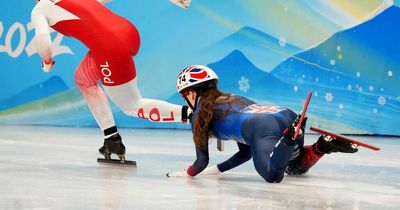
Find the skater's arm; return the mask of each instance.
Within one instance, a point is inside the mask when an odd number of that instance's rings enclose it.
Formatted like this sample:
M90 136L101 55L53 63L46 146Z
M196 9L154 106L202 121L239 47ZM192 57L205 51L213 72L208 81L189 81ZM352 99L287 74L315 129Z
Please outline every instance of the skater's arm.
M182 171L174 172L172 172L165 174L169 177L180 177L195 176L201 172L207 167L209 160L209 158L208 147L204 149L200 149L196 148L196 152L197 158L195 162L190 166Z
M49 26L47 19L44 15L40 14L37 14L34 10L32 13L32 21L34 25L35 29L35 33L37 45L37 50L44 63L48 64L52 63L52 57L51 40Z
M202 149L196 148L196 154L197 158L195 162L187 169L187 173L191 176L195 176L203 171L207 166L209 162L209 155L208 146L205 147L207 148Z
M232 156L232 157L225 161L217 165L217 167L220 172L224 172L231 169L236 167L246 162L252 158L250 147L248 145L244 144L238 142L237 145L238 145L239 151Z

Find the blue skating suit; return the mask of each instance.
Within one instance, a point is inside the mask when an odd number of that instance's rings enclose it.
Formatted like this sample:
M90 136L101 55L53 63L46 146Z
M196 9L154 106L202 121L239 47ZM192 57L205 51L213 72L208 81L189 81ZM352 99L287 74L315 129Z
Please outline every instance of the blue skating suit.
M295 141L283 138L283 132L296 118L297 114L287 108L259 106L254 102L244 97L235 95L231 95L225 100L221 100L217 99L217 103L214 106L214 115L210 127L212 134L217 138L223 140L236 140L238 145L239 151L229 159L224 162L217 165L218 169L222 172L233 168L249 160L253 157L254 165L258 173L268 182L280 182L283 178L285 169L288 165L289 159L293 160L298 156L303 145L303 139L299 141ZM197 159L187 172L193 176L199 173L208 165L209 157L208 148L202 149L196 148ZM201 104L201 100L192 118L192 123L196 118Z

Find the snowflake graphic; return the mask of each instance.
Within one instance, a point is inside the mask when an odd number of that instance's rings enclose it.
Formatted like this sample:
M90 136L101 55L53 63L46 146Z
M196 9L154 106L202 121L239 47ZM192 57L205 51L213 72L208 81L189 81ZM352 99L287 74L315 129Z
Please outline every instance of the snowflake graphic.
M378 99L378 104L383 105L385 105L386 101L386 99L382 96L381 95Z
M352 87L350 83L347 87L348 90L352 90Z
M280 37L279 40L279 44L281 47L285 47L287 42L285 37Z
M315 97L318 97L318 91L315 91L314 94Z
M244 77L240 77L242 78L238 81L239 86L239 90L245 93L247 92L250 87L249 81L250 80Z
M369 91L372 91L370 92L374 91L374 86L370 85L372 86L369 86Z
M330 65L332 65L332 66L336 64L336 60L332 59L330 61Z
M332 93L331 92L327 92L329 93L326 93L325 98L326 101L328 102L332 102L334 97Z
M389 70L388 72L388 76L391 77L393 76L393 71Z

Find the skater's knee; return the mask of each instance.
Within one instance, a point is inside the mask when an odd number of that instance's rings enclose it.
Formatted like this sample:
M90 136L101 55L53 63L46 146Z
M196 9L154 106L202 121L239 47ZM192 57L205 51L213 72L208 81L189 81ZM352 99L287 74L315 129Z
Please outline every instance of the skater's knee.
M86 83L88 82L85 82L82 76L81 75L81 74L76 73L74 76L74 81L77 87L82 90L83 89L88 87L90 86Z
M92 78L90 78L83 73L79 71L77 71L74 76L74 81L77 87L82 90L93 86L98 86L97 81L96 79Z
M263 177L268 183L279 183L283 180L284 176L284 174L283 170L278 170L270 168L267 172Z
M283 174L280 176L268 176L264 177L265 181L267 181L269 183L280 183L283 179L284 175Z

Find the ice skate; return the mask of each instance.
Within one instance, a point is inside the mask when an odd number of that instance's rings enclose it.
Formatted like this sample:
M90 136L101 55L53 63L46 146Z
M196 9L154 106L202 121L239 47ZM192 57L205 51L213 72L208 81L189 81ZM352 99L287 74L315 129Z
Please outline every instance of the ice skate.
M100 163L105 163L118 164L131 165L135 166L137 162L133 161L127 161L125 158L125 152L126 150L121 138L119 134L117 133L109 137L104 140L104 145L100 148L99 149L100 154L104 155L104 159L100 158L96 160ZM118 155L119 159L120 160L112 159L111 158L111 154L113 154Z
M285 138L289 139L294 140L304 137L306 121L307 121L307 117L304 117L302 121L301 120L301 125L299 126L300 120L302 115L300 113L291 125L286 129L285 130L284 134ZM296 136L296 129L299 127L299 129Z
M343 135L333 133L329 131L313 127L310 127L310 130L323 135L325 142L322 141L321 136L317 143L321 142L319 143L326 148L322 148L322 150L326 149L327 150L332 150L331 152L335 152L334 150L338 150L336 152L342 152L349 151L350 153L357 152L357 147L360 146L376 151L377 151L381 150L378 147L358 141L355 140ZM353 150L348 148L349 146L353 147ZM328 138L329 135L331 139Z
M119 134L117 133L109 137L104 140L104 144L99 150L99 151L103 156L104 154L105 159L111 159L111 154L115 154L119 156L120 160L125 160L125 147L122 142L122 140Z
M342 141L340 141L328 135L321 135L318 140L315 146L318 152L326 154L329 154L333 152L352 153L354 153L358 151L358 145L354 144L350 142Z
M307 120L306 113L312 94L313 93L309 92L303 106L303 108L301 112L296 118L292 124L288 128L284 130L284 137L288 139L295 140L299 139L304 137L306 121Z

